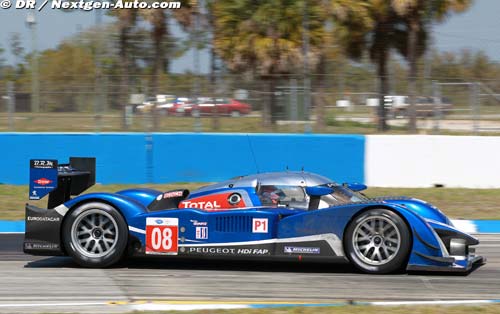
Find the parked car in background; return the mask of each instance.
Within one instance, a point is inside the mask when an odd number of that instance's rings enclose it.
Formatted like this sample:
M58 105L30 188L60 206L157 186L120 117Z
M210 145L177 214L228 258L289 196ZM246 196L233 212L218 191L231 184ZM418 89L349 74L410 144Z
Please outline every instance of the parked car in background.
M173 103L176 99L176 96L172 95L160 94L153 97L148 97L144 103L136 107L135 106L135 111L141 113L153 111L158 111L167 115L169 108L173 107Z
M155 106L156 101L156 97L149 97L140 105L135 106L134 111L140 113L148 112L152 110Z
M191 115L191 111L193 106L194 101L190 98L186 97L178 97L175 101L172 108L169 109L169 114L175 115L178 116L187 116Z
M196 116L198 114L203 115L216 114L234 117L238 117L240 116L249 114L251 111L251 105L238 101L234 99L222 98L200 98L197 104L192 106L191 113L192 116Z
M437 112L441 115L446 115L451 111L453 106L449 98L445 97L441 97L439 106L435 104L434 97L421 96L416 98L415 110L416 110L417 117L434 117ZM396 118L404 118L408 117L409 113L409 109L410 103L408 96L386 96L391 98L392 102L388 102L390 103L388 113L389 111L389 117Z
M207 115L216 114L226 116L237 117L251 113L251 105L233 99L223 98L218 98L202 97L198 98L197 105L193 98L185 97L178 97L171 95L158 95L155 97L150 97L143 104L136 107L136 112L147 112L154 110L164 115L187 116Z

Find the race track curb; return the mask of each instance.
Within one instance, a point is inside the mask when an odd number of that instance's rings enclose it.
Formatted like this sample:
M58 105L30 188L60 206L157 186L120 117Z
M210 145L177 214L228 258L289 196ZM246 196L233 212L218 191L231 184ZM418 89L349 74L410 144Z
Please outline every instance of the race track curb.
M500 220L467 220L459 219L457 220L452 220L452 221L456 228L467 233L474 234L500 233ZM0 233L24 233L25 229L25 222L21 220L15 221L10 221L0 220Z

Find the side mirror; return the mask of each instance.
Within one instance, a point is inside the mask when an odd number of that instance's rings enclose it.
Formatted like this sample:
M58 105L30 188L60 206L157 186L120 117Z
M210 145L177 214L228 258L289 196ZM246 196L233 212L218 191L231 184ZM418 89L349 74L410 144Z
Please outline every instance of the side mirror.
M313 186L311 187L306 187L306 193L310 196L321 196L330 194L334 191L333 188L325 186Z
M367 186L363 184L355 183L343 183L343 186L346 187L351 190L357 192L362 191L367 189Z

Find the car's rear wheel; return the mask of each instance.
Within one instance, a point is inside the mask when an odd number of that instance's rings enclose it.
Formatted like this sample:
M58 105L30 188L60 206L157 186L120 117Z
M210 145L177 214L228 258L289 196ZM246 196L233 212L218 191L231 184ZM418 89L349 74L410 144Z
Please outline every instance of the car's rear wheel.
M242 114L238 111L231 111L230 116L234 118L240 117L241 115Z
M347 227L344 239L344 245L347 256L354 265L363 272L380 274L394 272L400 270L406 264L411 247L411 243L410 232L404 220L397 214L387 209L371 209L356 217Z
M113 207L107 204L98 202L93 202L81 205L69 213L63 225L63 242L67 252L78 264L87 267L106 267L118 262L123 255L127 245L128 238L127 225L121 214Z

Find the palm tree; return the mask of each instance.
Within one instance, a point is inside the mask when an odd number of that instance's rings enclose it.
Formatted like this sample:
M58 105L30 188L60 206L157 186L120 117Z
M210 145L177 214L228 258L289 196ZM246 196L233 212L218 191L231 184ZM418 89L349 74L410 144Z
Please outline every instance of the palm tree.
M167 72L169 61L167 54L166 47L164 43L169 34L168 21L169 15L166 14L166 10L162 9L143 9L139 11L144 20L145 20L151 24L151 37L153 45L153 60L151 69L152 73L151 80L151 94L156 95L160 93L159 82L160 75ZM190 0L181 0L181 9L174 10L174 17L178 17L179 23L183 26L188 23L185 19L186 13L190 11ZM158 125L158 118L157 114L153 113L153 129L157 131Z
M371 59L376 65L377 76L379 81L379 93L378 120L377 125L379 131L387 131L386 116L386 112L384 102L384 97L389 93L388 74L387 67L389 52L391 48L395 48L401 51L405 49L405 45L400 44L404 42L405 32L401 30L400 26L402 22L393 9L389 0L378 1L368 0L359 1L355 0L331 0L331 8L335 23L337 34L348 56L353 59L357 60L361 59L365 51L368 51Z
M129 55L129 44L130 34L136 23L137 19L137 9L115 9L110 13L118 18L119 39L119 45L120 67L121 76L120 89L120 93L121 103L123 107L123 128L127 129L125 105L128 101L130 78L129 68L131 67Z
M303 63L302 46L302 35L303 1L285 0L258 0L252 1L230 0L221 0L213 3L213 13L215 17L214 30L214 44L216 52L226 63L230 70L240 72L247 72L260 77L266 81L268 85L269 102L264 102L263 111L263 123L266 128L270 127L277 119L276 113L277 109L275 95L277 82L286 75L301 72ZM320 13L313 18L309 19L309 38L310 46L308 56L310 68L314 68L318 62L321 44L325 35L324 24ZM321 11L319 0L306 1L311 15Z
M159 75L166 70L166 65L164 47L163 42L168 32L168 26L166 18L165 10L161 9L144 9L139 12L143 18L151 24L152 28L150 33L153 45L153 55L151 85L151 91L153 95L157 95L159 92Z
M408 31L408 48L406 56L409 64L409 71L408 78L409 84L410 108L409 132L416 133L416 114L415 101L416 91L417 69L417 61L418 57L426 48L423 42L418 39L424 37L428 31L429 26L432 21L442 21L450 12L464 12L470 5L472 0L436 0L432 1L424 0L392 0L392 5L397 13L404 18Z

